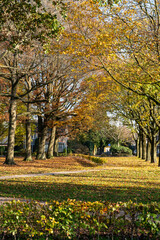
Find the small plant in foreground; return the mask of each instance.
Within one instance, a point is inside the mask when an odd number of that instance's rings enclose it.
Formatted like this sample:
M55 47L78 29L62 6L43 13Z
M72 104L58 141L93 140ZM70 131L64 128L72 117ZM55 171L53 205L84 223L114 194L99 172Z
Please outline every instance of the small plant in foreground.
M29 202L29 203L17 201L13 201L9 203L6 203L0 206L0 235L7 239L8 236L12 236L16 239L79 239L83 239L83 235L87 239L104 236L117 236L120 240L122 236L126 236L126 239L137 239L141 236L145 239L158 239L160 236L160 204L156 203L146 204L139 204L131 202L124 203L118 202L120 203L96 202L86 202L67 199L69 200L61 202L55 201L49 203L41 204L37 202Z

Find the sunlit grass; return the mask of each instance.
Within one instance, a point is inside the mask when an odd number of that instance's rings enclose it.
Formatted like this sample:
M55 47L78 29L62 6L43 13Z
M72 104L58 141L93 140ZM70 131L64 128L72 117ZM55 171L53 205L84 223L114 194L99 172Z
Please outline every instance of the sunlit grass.
M106 165L101 166L91 165L89 167L89 162L85 163L79 161L77 165L74 158L69 159L67 158L63 158L66 162L66 164L62 165L62 159L59 159L59 167L55 168L56 170L61 171L69 169L69 170L82 169L94 169L96 170L102 168L102 171L96 171L72 174L47 176L30 178L18 178L7 180L0 180L0 196L23 198L44 201L58 200L61 201L70 198L86 201L109 201L114 202L121 201L123 202L131 200L135 202L141 202L145 203L153 201L160 202L160 168L155 164L146 163L146 162L135 157L125 158L115 158L106 158ZM54 167L45 169L45 164L39 169L54 172ZM18 172L18 167L16 167L16 175ZM21 169L18 173L22 173ZM58 158L56 160L58 163Z

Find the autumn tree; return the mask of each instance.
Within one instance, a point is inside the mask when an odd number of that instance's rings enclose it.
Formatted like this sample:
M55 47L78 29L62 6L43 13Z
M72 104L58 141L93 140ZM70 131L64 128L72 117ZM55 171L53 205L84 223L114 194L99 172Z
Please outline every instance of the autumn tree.
M140 104L137 108L138 117L141 116L138 123L140 132L144 132L141 125L145 125L145 127L152 129L151 139L154 141L155 136L157 133L157 126L159 126L159 114L156 110L156 119L153 114L159 105L159 83L158 79L159 73L159 10L159 6L157 1L126 1L120 1L118 4L114 4L111 8L102 3L101 9L98 4L94 4L93 1L84 1L70 7L70 15L74 21L71 22L71 18L68 19L72 33L67 35L70 41L68 52L70 49L87 63L87 70L93 72L98 75L102 71L105 77L111 79L125 89L141 96L144 106ZM143 111L146 111L145 107L149 113L149 117L146 121ZM77 6L79 7L77 13L73 14ZM79 43L76 46L72 40L73 39ZM155 104L153 108L149 106L150 102L152 106ZM154 161L154 157L152 155L152 161ZM146 152L142 151L143 155ZM145 142L143 139L143 146ZM141 114L141 109L143 110Z
M157 121L157 125L156 122L154 118L158 119L157 118L159 114L158 109L155 108L155 103L149 99L145 98L127 90L123 89L121 89L121 93L117 94L117 100L114 96L114 100L112 103L112 109L126 121L127 119L128 124L131 124L136 132L137 149L138 157L142 158L143 159L149 160L154 163L155 161L156 163L156 150L158 142L156 139L158 132L159 126ZM147 141L147 145L146 147L146 143Z
M38 121L39 145L38 150L37 159L46 159L45 146L48 129L49 128L53 130L53 137L51 130L48 153L48 157L53 156L53 149L55 134L55 127L63 125L62 123L65 122L68 117L74 114L75 109L78 104L79 99L83 93L82 91L81 82L82 82L81 77L84 73L78 73L72 56L68 56L60 53L58 47L56 53L54 47L54 54L51 50L51 54L48 54L45 61L39 66L40 70L39 74L36 75L34 79L38 84L43 83L42 86L35 90L34 95L35 99L37 99L37 102L35 106L37 109ZM38 99L44 99L44 101L39 102ZM52 136L54 140L51 140Z
M47 38L58 33L60 26L56 18L56 15L50 13L42 6L41 1L36 0L31 2L22 1L0 1L1 13L0 23L1 29L0 50L1 48L1 69L0 76L3 81L7 81L8 85L8 91L6 92L1 91L1 95L10 98L9 115L9 120L8 143L8 149L5 164L14 164L14 144L15 140L16 118L17 101L22 99L27 93L27 92L19 94L19 84L23 82L25 77L32 75L32 72L35 67L35 60L30 53L30 48L35 57L38 53L34 47L38 45L43 45L47 42ZM26 58L28 58L27 62L27 66L24 65L24 60L26 63Z

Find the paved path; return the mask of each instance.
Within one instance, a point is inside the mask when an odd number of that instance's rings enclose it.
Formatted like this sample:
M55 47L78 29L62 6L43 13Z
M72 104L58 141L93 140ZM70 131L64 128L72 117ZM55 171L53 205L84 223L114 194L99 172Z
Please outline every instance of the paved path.
M123 169L123 167L110 167L112 168L96 169L81 170L69 171L56 172L50 173L41 173L29 174L17 175L1 176L0 175L0 180L5 180L15 178L23 178L30 177L47 176L52 176L61 175L72 174L88 172L92 172L103 171L113 169ZM24 199L12 198L4 197L0 197L0 204L2 204L9 201L16 200L25 201L23 202L28 201Z
M62 175L71 174L81 173L88 172L104 171L106 170L121 169L123 169L123 167L110 167L112 168L96 169L81 170L69 171L56 172L50 173L40 173L30 174L16 175L0 176L0 180L10 179L15 178L20 178L31 177L46 176Z

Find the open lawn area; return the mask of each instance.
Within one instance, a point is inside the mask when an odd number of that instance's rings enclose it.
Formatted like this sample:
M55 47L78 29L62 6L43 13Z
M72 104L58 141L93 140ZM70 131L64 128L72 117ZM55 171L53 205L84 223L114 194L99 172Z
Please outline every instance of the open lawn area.
M96 171L48 176L41 176L26 178L17 178L2 180L0 180L0 197L13 197L17 198L38 200L41 201L61 200L73 199L87 201L106 201L115 202L120 201L125 202L131 200L135 202L141 202L146 203L154 201L160 202L160 168L155 164L148 163L136 157L111 157L105 158L106 164L99 166L87 160L73 157L57 157L53 159L44 161L36 160L32 162L24 162L21 157L14 160L18 164L14 166L9 166L3 165L4 158L0 158L0 176L19 174L56 172L76 170L103 170L101 171Z

